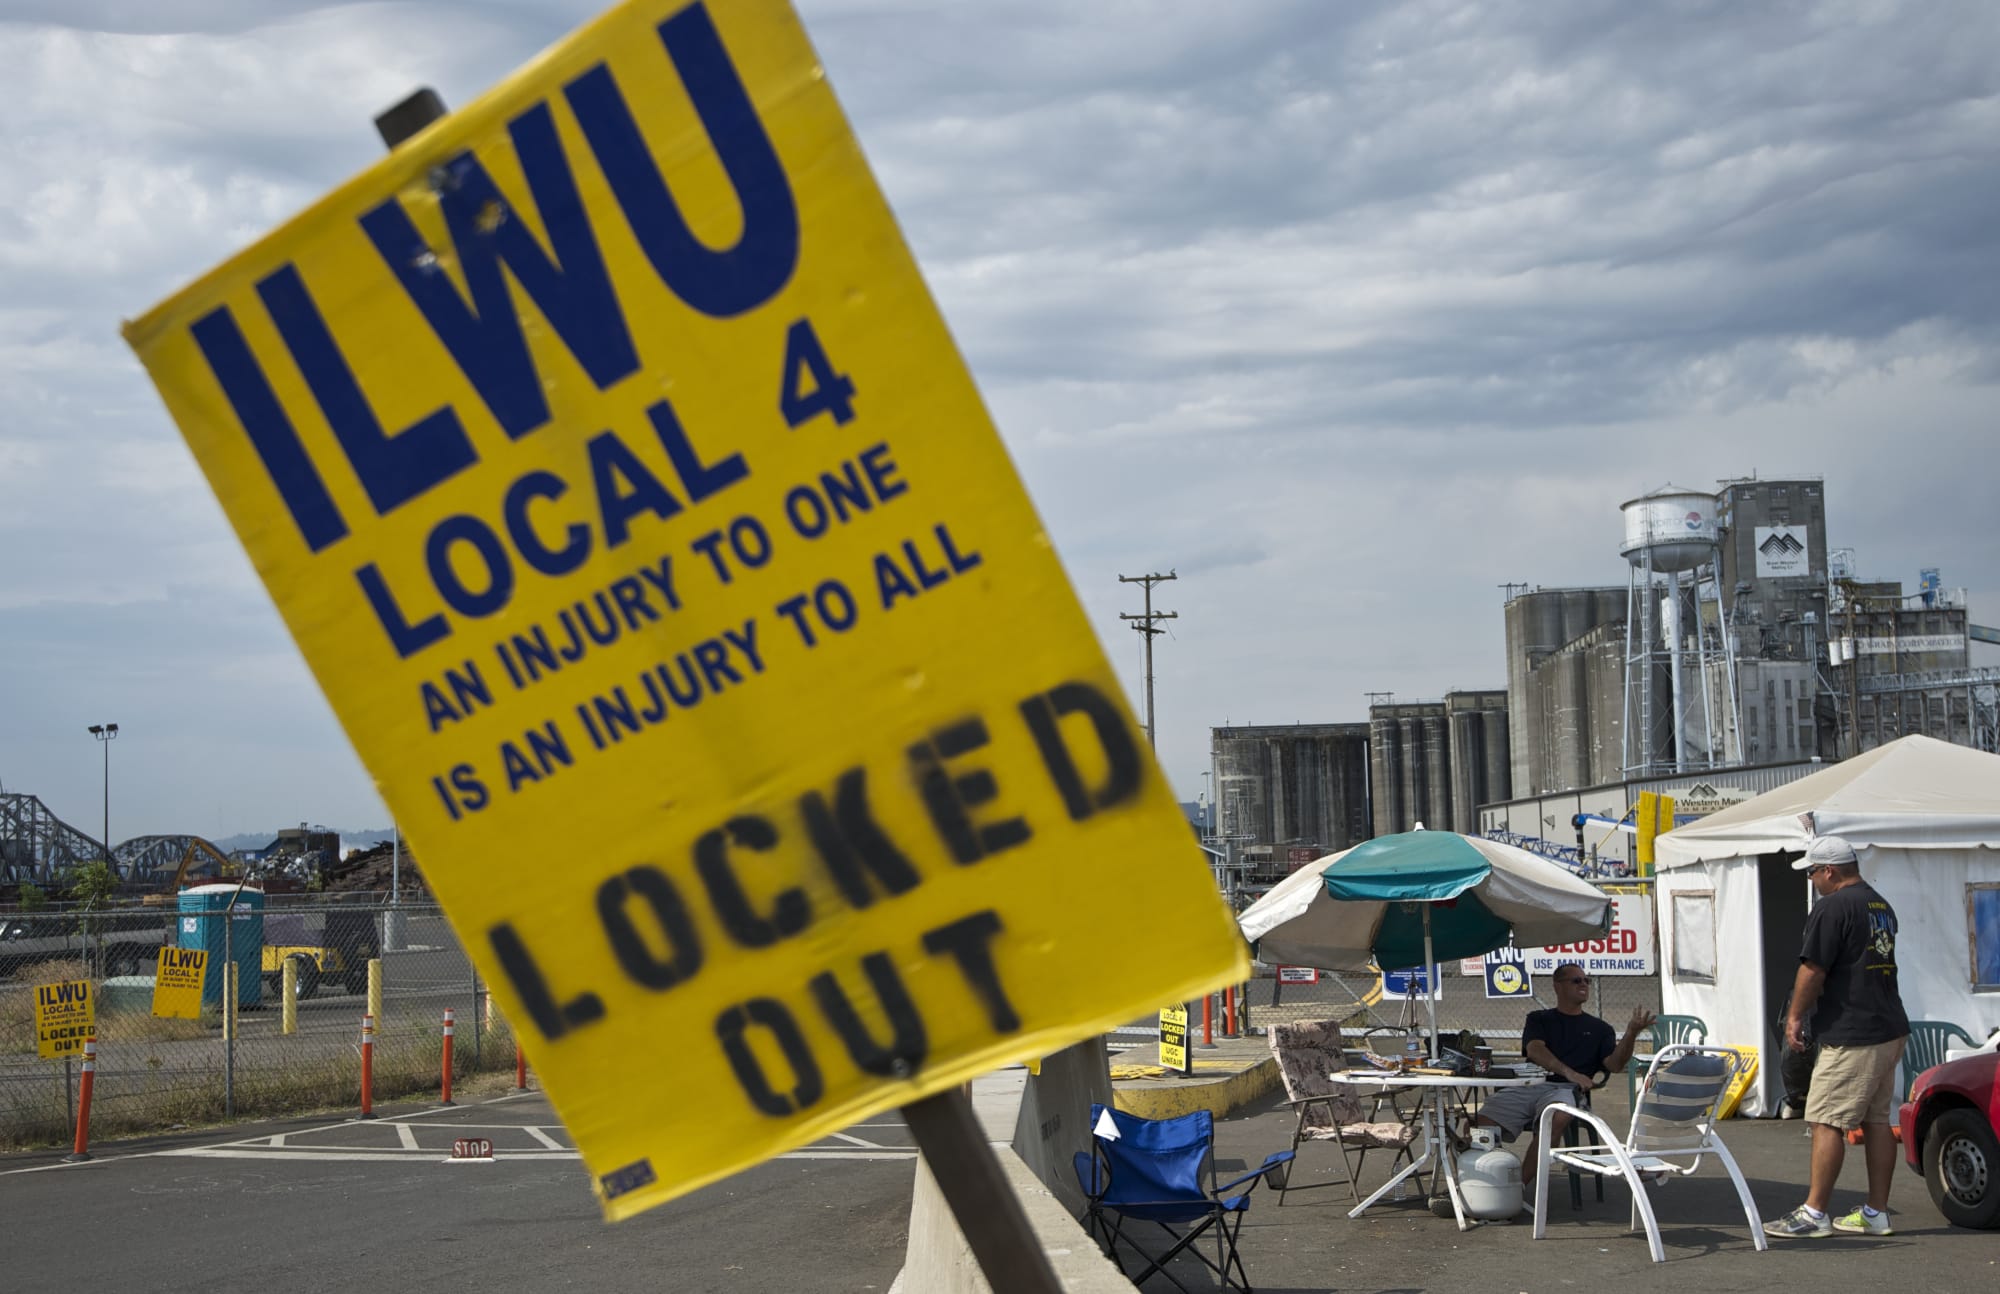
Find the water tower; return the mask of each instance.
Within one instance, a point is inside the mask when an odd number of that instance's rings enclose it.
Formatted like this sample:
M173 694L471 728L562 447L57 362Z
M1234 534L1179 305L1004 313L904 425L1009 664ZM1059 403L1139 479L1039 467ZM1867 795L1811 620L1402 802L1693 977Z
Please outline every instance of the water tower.
M1713 769L1733 763L1738 733L1733 659L1719 589L1718 501L1715 495L1668 485L1621 505L1625 531L1621 553L1629 562L1623 738L1624 766L1628 778Z

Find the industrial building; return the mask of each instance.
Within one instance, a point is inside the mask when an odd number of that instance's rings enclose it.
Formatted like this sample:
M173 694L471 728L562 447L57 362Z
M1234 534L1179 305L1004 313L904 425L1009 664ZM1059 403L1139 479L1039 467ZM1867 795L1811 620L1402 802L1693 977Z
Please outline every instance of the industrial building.
M1478 813L1477 834L1518 846L1597 875L1616 877L1634 872L1634 833L1619 826L1630 823L1640 795L1647 792L1673 796L1677 821L1683 822L1713 813L1825 768L1823 761L1811 760L1652 778L1621 780L1483 805Z
M1912 732L1993 750L2000 739L1994 692L2000 671L1972 669L1964 597L1926 570L1920 591L1906 595L1900 583L1855 579L1852 551L1830 547L1822 481L1741 479L1723 482L1717 494L1668 486L1623 504L1628 586L1513 591L1505 607L1513 794L1527 796L1714 770L1841 758Z
M1368 723L1338 723L1219 727L1211 729L1211 752L1215 786L1217 838L1225 842L1232 856L1249 864L1253 877L1275 870L1280 875L1292 864L1350 847L1370 837Z
M1844 660L1835 672L1833 702L1842 754L1868 749L1902 735L1920 733L1953 743L1991 751L2000 750L2000 670L1970 667L1965 644L1980 627L1968 625L1963 591L1938 589L1917 595L1918 605L1906 605L1898 587L1887 596L1871 597L1857 589L1834 604L1835 650Z
M1753 764L1814 757L1838 759L1835 713L1827 704L1825 644L1828 608L1842 597L1831 568L1822 485L1818 480L1772 481L1726 481L1719 496L1719 563L1729 642L1738 666L1734 689L1738 726L1727 744L1732 763Z
M1277 878L1298 865L1379 835L1412 829L1416 824L1476 832L1480 804L1509 797L1507 693L1497 690L1451 692L1443 700L1372 705L1367 723L1216 727L1210 731L1216 798L1215 833L1225 857L1252 882Z
M1725 480L1714 493L1668 485L1621 504L1626 583L1560 589L1510 585L1505 606L1506 690L1454 691L1439 701L1383 701L1369 707L1368 722L1212 729L1216 851L1242 880L1272 879L1304 862L1369 838L1424 826L1499 835L1544 850L1623 866L1623 838L1577 842L1571 819L1580 814L1618 821L1642 789L1679 794L1684 817L1699 814L1911 732L2000 751L2000 670L1971 667L1970 641L2000 642L2000 632L1968 624L1965 597L1926 569L1914 594L1897 582L1857 579L1853 552L1831 545L1822 480Z

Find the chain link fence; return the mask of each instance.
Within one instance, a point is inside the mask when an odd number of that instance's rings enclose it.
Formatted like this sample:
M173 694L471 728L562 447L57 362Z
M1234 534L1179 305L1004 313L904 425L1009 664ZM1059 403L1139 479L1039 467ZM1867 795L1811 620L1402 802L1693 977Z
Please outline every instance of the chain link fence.
M1428 1024L1427 1010L1421 998L1383 999L1374 975L1319 972L1317 984L1279 983L1269 967L1259 967L1260 975L1249 983L1250 1025L1259 1033L1269 1024L1334 1019L1352 1036L1376 1030L1385 1035ZM1462 976L1454 963L1444 965L1437 1005L1438 1026L1443 1034L1471 1028L1500 1051L1516 1050L1526 1012L1555 1005L1547 977L1532 977L1533 997L1487 998L1484 975ZM1660 976L1597 976L1593 978L1586 1008L1622 1031L1636 1007L1658 1013L1661 1003Z
M161 946L204 946L224 918L161 907L0 913L0 1149L59 1143L70 1138L80 1063L39 1058L35 1018L36 986L88 978L95 1000L96 1068L92 1114L92 1136L158 1131L237 1118L359 1105L361 1020L368 1007L368 962L380 960L381 999L371 1059L375 1100L439 1090L442 1078L442 1022L447 1007L456 1015L453 1080L484 1070L510 1070L515 1064L514 1040L436 905L405 902L391 907L377 895L271 896L260 918L238 912L228 947L239 969L239 1010L226 1028L219 957L213 952L198 1020L153 1016L154 972ZM293 1011L283 1009L287 961L293 968Z
M1276 968L1258 962L1253 978L1242 989L1241 1008L1250 1033L1262 1036L1270 1025L1329 1020L1339 1023L1350 1040L1363 1040L1383 1054L1399 1054L1403 1036L1413 1028L1428 1029L1428 1016L1422 999L1383 998L1373 973L1343 974L1320 970L1314 983L1281 983L1276 977ZM1502 1054L1517 1050L1526 1013L1555 1005L1547 977L1532 978L1530 997L1487 998L1484 975L1460 975L1455 962L1443 966L1437 1017L1441 1035L1471 1029ZM1622 1031L1636 1008L1658 1013L1661 1008L1661 980L1654 976L1594 976L1586 1009ZM1143 1020L1113 1031L1111 1041L1116 1048L1142 1045L1158 1036L1157 1021ZM1211 1006L1214 1033L1224 1033L1222 996L1217 994ZM1198 1001L1189 1026L1199 1031Z
M218 980L210 983L199 1019L166 1019L152 1015L153 973L161 946L203 946L222 914L204 917L163 907L0 913L0 1149L61 1143L72 1134L78 1065L37 1056L34 991L38 985L88 978L96 998L97 1063L92 1118L94 1135L151 1132L224 1120L358 1105L361 1017L367 1009L367 963L380 959L382 994L372 1065L376 1100L440 1088L443 1011L455 1012L454 1078L514 1066L513 1030L496 1012L445 918L433 903L388 904L377 895L271 897L261 914L261 933L252 947L247 920L243 948L232 947L242 974L233 1038L225 1031ZM1352 1037L1375 1036L1389 1053L1406 1028L1427 1023L1422 1000L1383 999L1374 975L1320 972L1316 983L1282 983L1262 964L1246 987L1248 1023L1260 1035L1270 1024L1333 1019ZM1447 962L1437 1011L1441 1031L1474 1030L1503 1052L1516 1048L1526 1012L1554 1004L1546 977L1533 979L1534 998L1486 998L1484 976L1465 976ZM1653 976L1597 976L1587 1008L1620 1029L1636 1007L1660 1010L1660 978ZM293 963L294 1007L290 1033L282 1003L285 962ZM1127 1046L1152 1029L1142 1023L1117 1031Z

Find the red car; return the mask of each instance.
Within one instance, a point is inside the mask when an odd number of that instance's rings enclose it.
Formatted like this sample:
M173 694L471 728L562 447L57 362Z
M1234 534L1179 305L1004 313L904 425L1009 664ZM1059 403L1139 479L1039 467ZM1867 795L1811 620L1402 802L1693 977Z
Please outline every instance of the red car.
M1934 1203L1951 1224L1973 1228L2000 1227L2000 1097L2000 1054L1988 1052L1947 1062L1920 1073L1899 1113L1899 1129L1909 1167L1923 1175Z

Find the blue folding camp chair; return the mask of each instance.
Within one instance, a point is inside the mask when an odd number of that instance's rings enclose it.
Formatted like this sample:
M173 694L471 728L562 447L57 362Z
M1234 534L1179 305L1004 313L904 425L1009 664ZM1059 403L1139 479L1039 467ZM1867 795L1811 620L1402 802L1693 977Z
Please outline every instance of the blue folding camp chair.
M1223 1288L1251 1293L1237 1249L1237 1236L1257 1181L1289 1172L1293 1151L1270 1154L1260 1168L1217 1186L1213 1178L1213 1117L1206 1109L1167 1120L1151 1120L1094 1104L1091 1108L1093 1151L1074 1154L1074 1167L1087 1200L1086 1229L1105 1246L1109 1258L1138 1286L1157 1272L1186 1294L1186 1288L1165 1266L1183 1251L1192 1253L1220 1278ZM1156 1255L1149 1255L1126 1227L1148 1234L1145 1223L1156 1224L1172 1244ZM1126 1270L1121 1245L1148 1264L1134 1277ZM1194 1243L1211 1231L1217 1244L1213 1260ZM1103 1121L1107 1114L1117 1137L1105 1136Z

